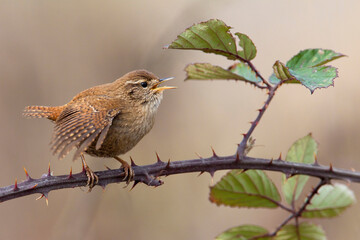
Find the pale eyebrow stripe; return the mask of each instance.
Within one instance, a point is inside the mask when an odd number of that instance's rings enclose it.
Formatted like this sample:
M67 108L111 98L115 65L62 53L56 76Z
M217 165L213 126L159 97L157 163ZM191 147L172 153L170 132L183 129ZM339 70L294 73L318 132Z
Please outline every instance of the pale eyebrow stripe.
M126 81L126 84L130 83L135 84L139 83L142 81L140 80L136 81L128 80L130 81Z

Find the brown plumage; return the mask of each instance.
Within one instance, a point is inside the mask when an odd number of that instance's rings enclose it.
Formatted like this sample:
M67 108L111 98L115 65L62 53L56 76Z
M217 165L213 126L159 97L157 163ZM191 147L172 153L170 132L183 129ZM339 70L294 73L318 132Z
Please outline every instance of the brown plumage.
M74 160L86 153L99 157L113 157L122 163L125 168L130 168L127 163L116 156L125 153L134 147L153 127L155 114L163 96L163 90L175 87L163 87L157 86L164 80L161 80L153 74L145 70L138 70L126 74L112 83L105 84L93 87L81 92L77 95L68 103L62 106L53 107L39 106L30 106L25 108L24 115L31 118L47 118L51 120L55 123L53 138L51 142L51 148L54 154L58 154L60 159L67 155L73 148L77 148L73 158ZM89 168L89 175L94 174ZM84 163L87 168L86 162Z

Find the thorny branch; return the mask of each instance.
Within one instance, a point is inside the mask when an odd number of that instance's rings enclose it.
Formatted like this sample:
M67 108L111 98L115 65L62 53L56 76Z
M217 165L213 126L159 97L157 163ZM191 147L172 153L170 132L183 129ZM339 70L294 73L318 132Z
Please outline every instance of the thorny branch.
M247 143L251 135L261 119L268 107L271 101L275 95L275 93L278 88L281 84L281 81L280 83L274 86L275 87L270 86L269 88L268 97L264 104L264 106L260 109L258 109L258 115L255 120L256 121L251 122L251 126L247 133L243 134L244 137L241 142L238 146L237 152L241 155L244 155L244 152L246 148Z
M293 207L294 212L290 215L278 226L274 232L265 234L251 238L251 240L254 240L266 237L275 237L280 230L293 219L295 219L297 230L298 228L298 219L302 214L313 198L318 192L320 188L324 185L329 183L329 179L322 178L319 182L315 188L313 188L306 200L301 207L297 210ZM300 239L300 236L297 237Z
M213 175L215 171L233 169L255 169L281 172L289 176L300 174L316 177L322 179L335 179L354 182L360 182L360 172L356 172L316 164L306 164L287 162L280 159L274 160L270 159L254 158L245 156L241 157L238 154L234 155L221 157L215 154L208 158L198 158L198 159L169 162L164 162L159 159L155 164L140 166L133 165L133 169L135 174L134 181L134 185L140 182L150 186L159 186L164 183L158 177L186 173L207 172ZM50 171L38 179L33 179L28 175L25 181L6 187L0 188L0 202L1 202L37 193L43 194L46 199L48 194L52 190L85 186L87 182L87 175L83 172L59 176L51 176ZM96 172L99 178L98 186L106 187L107 184L123 182L124 173L122 169L115 169Z

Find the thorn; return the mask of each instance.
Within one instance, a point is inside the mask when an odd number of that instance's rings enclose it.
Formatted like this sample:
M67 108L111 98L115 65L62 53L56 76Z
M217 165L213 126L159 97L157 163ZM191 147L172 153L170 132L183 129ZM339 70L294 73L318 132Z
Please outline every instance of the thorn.
M15 181L13 191L18 191L19 190L17 182L17 178L15 178Z
M333 172L333 167L331 163L330 162L329 171L332 172Z
M257 111L262 112L264 110L262 109L257 109Z
M48 199L48 195L46 192L44 195L44 193L39 197L35 199L38 200L39 200L43 198L44 197L45 197L45 201L47 206L49 205Z
M134 189L135 187L140 181L135 180L130 190L130 191Z
M269 163L269 165L272 165L273 163L273 159L272 157Z
M49 161L48 170L47 177L48 177L52 176L50 167L50 163Z
M277 160L280 161L282 160L282 154L281 152Z
M247 136L247 134L246 133L242 133L243 137L246 138Z
M24 169L27 179L26 181L32 181L33 180L29 175L25 167L24 168Z
M45 199L47 207L49 204L49 202L47 197Z
M207 172L210 174L211 178L211 185L215 184L214 183L214 173L216 172L212 171Z
M24 170L27 178L28 176L29 178L29 175L25 167L24 166Z
M242 169L240 173L241 174L247 171L249 169Z
M35 189L38 185L39 184L35 184L31 189Z
M44 194L40 194L42 195L37 198L34 200L39 200L43 198L44 196Z
M133 160L131 156L130 157L131 165L132 167L137 166Z
M72 166L70 169L70 172L68 178L69 179L73 178L72 170Z
M212 146L211 148L213 155L213 157L218 158L217 154L216 154L214 149L213 148Z
M170 167L170 159L169 159L165 168L165 169L169 169Z
M43 198L44 196L46 203L47 207L48 205L48 193L42 193L40 197L36 198L36 200L39 200Z
M235 162L237 163L240 162L239 152L236 153L236 158Z
M200 155L201 154L199 154L195 152L195 153L198 157L199 159L203 159L202 155L201 157Z
M314 153L314 160L315 158L313 165L316 166L320 166L318 162L316 153Z
M197 177L201 176L204 172L205 171L201 171L198 175Z
M248 122L252 125L254 124L254 121L252 121Z
M163 163L160 158L157 152L156 151L157 163Z

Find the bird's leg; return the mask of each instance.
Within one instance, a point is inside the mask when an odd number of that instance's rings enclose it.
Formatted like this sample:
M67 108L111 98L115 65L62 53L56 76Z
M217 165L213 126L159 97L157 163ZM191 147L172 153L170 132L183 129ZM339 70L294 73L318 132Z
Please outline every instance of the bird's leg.
M98 176L90 169L85 160L85 158L83 154L79 155L81 156L83 167L88 178L87 185L85 185L89 187L89 192L91 191L94 186L98 183Z
M133 181L134 176L134 172L131 166L125 161L118 157L113 157L118 161L119 161L124 169L125 177L124 176L123 180L127 179L126 184L127 182L127 186L129 184L132 179Z

